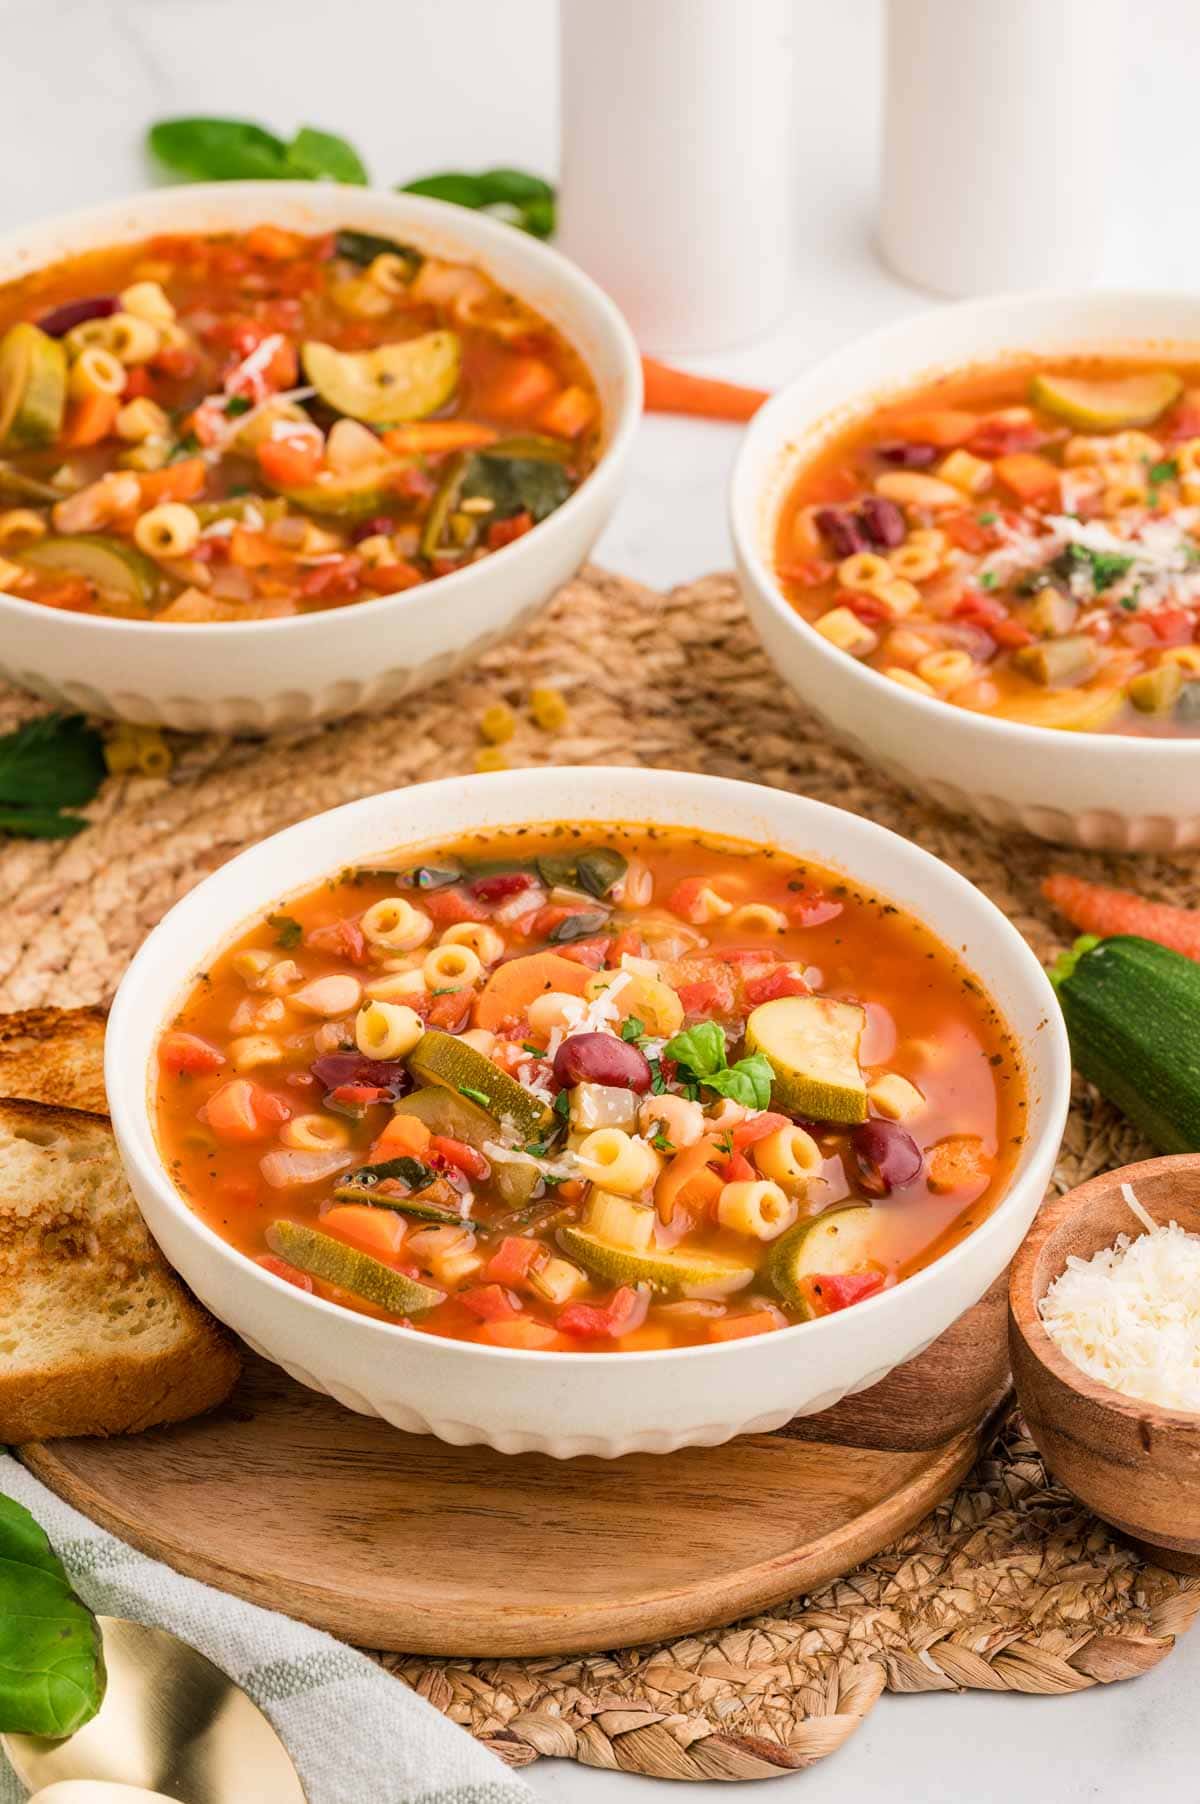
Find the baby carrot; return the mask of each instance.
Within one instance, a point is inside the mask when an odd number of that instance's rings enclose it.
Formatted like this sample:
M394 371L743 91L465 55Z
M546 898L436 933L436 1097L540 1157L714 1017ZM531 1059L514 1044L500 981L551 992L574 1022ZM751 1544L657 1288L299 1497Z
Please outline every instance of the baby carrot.
M748 421L769 397L769 392L680 371L649 357L642 357L646 411L688 414L731 421Z
M1102 935L1127 934L1149 939L1191 958L1200 959L1200 910L1149 901L1129 891L1103 886L1060 872L1043 879L1042 894L1051 905L1080 931Z

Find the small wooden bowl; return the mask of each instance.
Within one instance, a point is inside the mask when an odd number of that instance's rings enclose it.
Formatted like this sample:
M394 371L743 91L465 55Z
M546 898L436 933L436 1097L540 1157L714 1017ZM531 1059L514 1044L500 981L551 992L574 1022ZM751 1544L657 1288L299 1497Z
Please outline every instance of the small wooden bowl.
M1200 1153L1147 1160L1097 1177L1043 1207L1012 1265L1009 1295L1010 1356L1018 1398L1029 1430L1050 1469L1086 1506L1134 1543L1147 1559L1175 1571L1200 1574L1200 1415L1162 1408L1126 1396L1082 1373L1051 1340L1036 1306L1073 1254L1086 1259L1124 1233L1134 1239L1143 1231L1120 1193L1127 1182L1148 1214L1160 1225L1174 1220L1190 1232L1200 1232Z

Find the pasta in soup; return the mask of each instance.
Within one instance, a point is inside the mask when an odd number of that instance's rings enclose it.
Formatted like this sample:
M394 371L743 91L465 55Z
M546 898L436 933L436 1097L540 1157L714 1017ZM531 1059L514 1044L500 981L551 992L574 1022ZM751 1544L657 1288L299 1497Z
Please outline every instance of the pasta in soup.
M239 235L164 237L77 257L0 288L0 589L46 606L125 619L188 623L273 618L341 606L421 586L518 541L565 501L597 460L601 422L597 392L579 356L543 318L476 268L423 256L416 248L352 230L309 237L264 224Z
M432 1333L509 1348L611 1352L718 1342L772 1331L868 1301L938 1256L984 1219L1007 1185L1021 1141L1026 1089L1021 1061L1005 1024L975 979L924 927L876 895L787 855L661 829L565 827L499 831L353 870L279 906L212 962L159 1040L156 1121L165 1158L182 1195L214 1230L277 1276L343 1305Z
M978 370L946 378L856 421L798 474L781 515L775 548L777 573L789 600L831 644L912 691L984 714L1030 725L1141 736L1186 737L1200 735L1200 368L1160 368L1106 357Z

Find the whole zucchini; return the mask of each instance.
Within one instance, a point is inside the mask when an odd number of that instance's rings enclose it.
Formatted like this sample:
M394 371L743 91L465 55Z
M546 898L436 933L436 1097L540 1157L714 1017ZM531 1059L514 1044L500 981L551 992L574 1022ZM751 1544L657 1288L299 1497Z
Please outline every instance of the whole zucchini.
M1200 962L1144 938L1130 936L1084 937L1058 959L1050 974L1065 1016L1075 1068L1144 1132L1161 1152L1200 1151Z

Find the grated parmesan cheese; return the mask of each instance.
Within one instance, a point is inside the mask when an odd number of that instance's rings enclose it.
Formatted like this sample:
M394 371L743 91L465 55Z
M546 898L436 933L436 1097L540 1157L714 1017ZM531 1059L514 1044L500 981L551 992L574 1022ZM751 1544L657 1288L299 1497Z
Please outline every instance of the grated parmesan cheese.
M1171 1409L1200 1413L1200 1237L1175 1224L1156 1226L1126 1184L1122 1195L1148 1231L1133 1240L1125 1234L1087 1260L1074 1256L1038 1306L1047 1332L1064 1353L1084 1374L1130 1397Z

